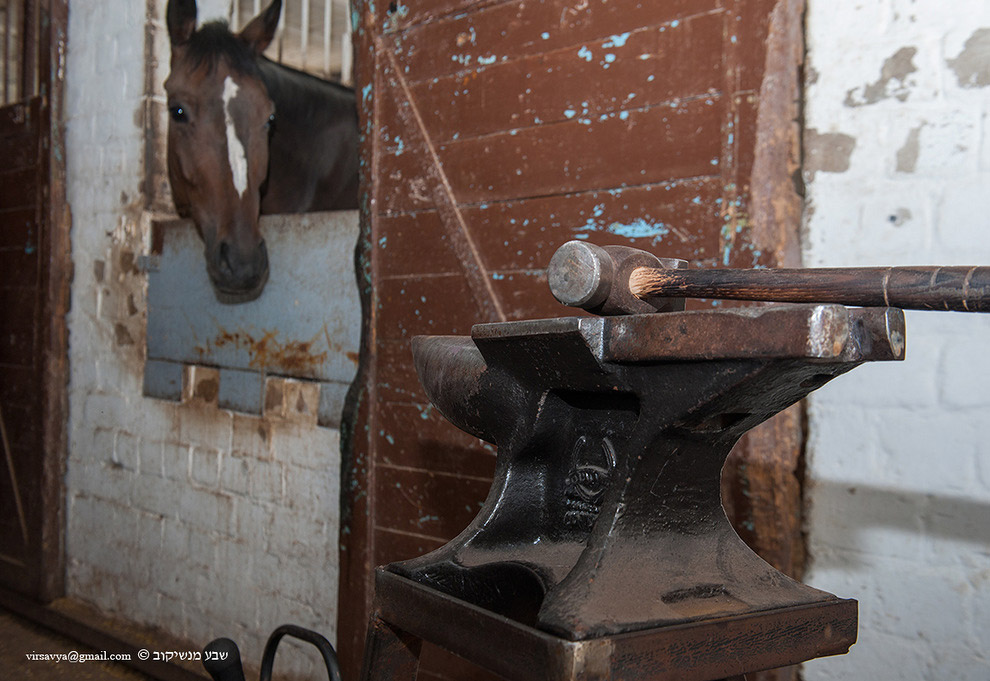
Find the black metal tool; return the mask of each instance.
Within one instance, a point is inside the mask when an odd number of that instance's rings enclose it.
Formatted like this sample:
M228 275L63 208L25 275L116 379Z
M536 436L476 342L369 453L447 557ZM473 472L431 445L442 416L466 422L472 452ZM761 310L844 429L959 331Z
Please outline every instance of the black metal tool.
M599 246L583 241L572 241L560 246L548 266L548 280L553 294L563 304L589 310L599 314L634 314L683 308L683 298L702 298L776 302L827 303L862 306L886 306L909 309L979 312L990 312L990 267L961 266L770 269L686 269L685 261L659 258L643 251L621 246Z
M866 361L901 360L904 350L903 314L891 308L848 309L838 305L790 305L766 308L554 319L476 325L470 337L419 337L412 343L418 374L433 404L458 427L499 447L493 488L478 517L453 541L426 556L388 566L377 573L377 623L373 623L365 679L415 678L415 665L403 635L429 639L514 681L593 679L718 679L846 651L856 638L856 604L788 579L753 553L734 532L721 508L719 471L739 436L832 379Z
M278 645L283 637L288 636L310 643L318 649L326 667L328 679L332 681L341 681L340 672L335 650L328 640L319 633L296 625L286 624L275 629L269 637L264 650L259 678L262 681L270 681ZM239 650L235 642L228 638L218 638L208 643L203 652L203 666L215 681L245 681Z

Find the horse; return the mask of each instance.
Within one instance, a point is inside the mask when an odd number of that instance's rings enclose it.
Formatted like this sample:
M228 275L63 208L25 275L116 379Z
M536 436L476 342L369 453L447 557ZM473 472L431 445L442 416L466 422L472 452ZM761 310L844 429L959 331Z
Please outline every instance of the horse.
M167 165L173 201L179 215L192 220L204 242L207 272L218 300L225 303L247 302L260 296L269 274L267 249L259 228L260 214L352 209L358 206L358 129L355 93L350 89L275 63L261 55L275 35L283 0L275 0L235 35L223 21L208 22L198 29L196 0L169 0L165 16L171 45L170 72L165 83L168 110Z

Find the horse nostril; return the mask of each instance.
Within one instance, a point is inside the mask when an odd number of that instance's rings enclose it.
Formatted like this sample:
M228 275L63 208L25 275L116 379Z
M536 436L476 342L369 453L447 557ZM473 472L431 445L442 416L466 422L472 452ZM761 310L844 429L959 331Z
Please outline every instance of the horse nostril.
M226 242L221 242L218 249L218 253L217 264L220 271L227 276L231 276L233 274L234 270L233 264L230 259L231 252L229 244Z

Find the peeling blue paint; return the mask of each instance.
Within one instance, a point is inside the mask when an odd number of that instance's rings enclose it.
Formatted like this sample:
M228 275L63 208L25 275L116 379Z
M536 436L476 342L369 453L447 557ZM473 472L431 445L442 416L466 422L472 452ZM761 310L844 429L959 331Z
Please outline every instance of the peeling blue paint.
M608 53L604 57L604 62L607 64L611 64L615 62L617 57L613 54Z
M545 40L549 39L550 35L548 32L545 32L541 33L541 37L544 41Z
M625 33L611 36L608 41L603 44L603 47L607 48L614 47L623 47L626 43L630 35L630 31Z
M593 231L605 231L615 235L630 238L651 239L654 246L670 233L670 229L662 222L649 222L643 218L637 218L629 223L613 222L606 226L601 226L593 219L588 219L586 223L575 229L574 239L588 239L590 235L584 230Z
M652 238L655 243L659 242L665 236L669 234L669 229L662 222L650 223L642 218L638 218L627 224L617 223L613 223L606 229L611 233L629 238Z
M566 118L570 119L575 117L577 113L575 110L571 109L566 109L563 113Z
M497 61L497 57L494 55L490 55L486 57L479 57L477 62L481 65L489 65L493 64Z
M584 59L588 62L592 62L593 56L591 52L586 46L582 46L578 52L578 56Z
M378 241L380 248L385 248L387 243L387 236L382 236Z

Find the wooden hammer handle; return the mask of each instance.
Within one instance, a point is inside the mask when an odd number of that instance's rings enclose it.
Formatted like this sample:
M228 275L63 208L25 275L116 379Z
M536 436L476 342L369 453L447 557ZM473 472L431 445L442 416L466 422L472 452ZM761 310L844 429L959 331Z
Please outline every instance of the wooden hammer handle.
M869 307L884 306L910 309L990 312L990 267L957 266L953 267L920 266L916 267L770 269L743 269L675 270L641 267L634 270L629 280L630 291L639 298L665 297L704 298L778 302L800 302L831 303Z

